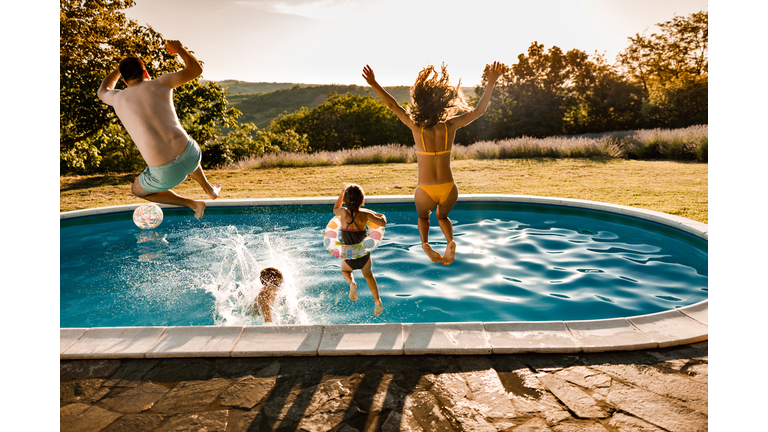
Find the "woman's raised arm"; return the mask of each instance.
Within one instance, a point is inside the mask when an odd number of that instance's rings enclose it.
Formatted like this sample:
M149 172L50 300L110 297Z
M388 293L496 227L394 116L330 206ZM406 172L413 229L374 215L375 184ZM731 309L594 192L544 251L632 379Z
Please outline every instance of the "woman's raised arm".
M374 73L372 69L368 64L363 69L363 77L389 109L393 111L398 118L407 126L412 129L416 127L414 123L404 108L398 104L392 95L391 95L376 82Z
M478 103L477 107L473 110L449 119L448 123L452 128L457 129L469 124L484 114L489 104L493 89L497 80L501 76L503 69L502 63L495 62L490 66L486 66L486 75L487 83L483 95Z

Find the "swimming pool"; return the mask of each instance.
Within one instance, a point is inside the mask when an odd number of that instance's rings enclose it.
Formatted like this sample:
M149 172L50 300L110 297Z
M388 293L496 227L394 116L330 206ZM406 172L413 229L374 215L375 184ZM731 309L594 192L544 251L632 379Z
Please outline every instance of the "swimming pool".
M340 262L322 249L322 229L331 215L332 198L256 200L223 201L211 203L203 220L194 220L183 210L166 208L164 224L152 231L138 230L129 218L133 206L63 214L61 221L61 328L197 326L253 326L261 323L245 311L259 289L258 270L275 265L286 273L287 288L278 302L278 325L325 326L366 323L417 323L538 322L607 320L652 314L706 302L708 289L706 225L659 213L583 201L533 197L478 195L462 197L451 215L457 244L457 259L450 267L431 263L421 249L411 197L368 197L368 207L386 214L389 222L383 244L374 252L374 270L385 309L381 317L372 316L373 302L363 277L357 273L359 300L352 303L347 297L348 288L339 272ZM430 241L438 251L446 244L433 217Z

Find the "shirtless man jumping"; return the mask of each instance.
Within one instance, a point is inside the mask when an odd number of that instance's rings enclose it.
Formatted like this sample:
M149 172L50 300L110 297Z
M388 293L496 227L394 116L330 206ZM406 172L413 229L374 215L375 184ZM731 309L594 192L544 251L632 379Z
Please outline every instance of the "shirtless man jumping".
M202 153L198 144L183 129L176 114L172 98L173 89L193 80L202 73L202 65L176 40L167 41L168 52L179 54L186 66L181 71L165 74L152 81L149 76L141 59L134 57L128 57L122 60L117 69L105 77L98 91L98 97L113 108L136 145L148 166L133 183L132 192L135 196L154 202L184 206L194 210L196 219L202 217L205 209L205 202L191 200L178 195L171 189L184 181L188 174L200 184L211 199L218 198L221 185L209 183L200 164ZM121 75L127 87L122 91L114 88Z

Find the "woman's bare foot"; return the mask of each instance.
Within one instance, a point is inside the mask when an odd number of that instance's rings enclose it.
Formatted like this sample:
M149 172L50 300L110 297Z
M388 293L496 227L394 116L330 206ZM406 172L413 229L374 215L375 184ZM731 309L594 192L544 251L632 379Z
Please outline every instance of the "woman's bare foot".
M355 282L350 283L349 299L355 302L358 298L357 293L357 286Z
M380 299L379 301L375 301L375 305L374 312L375 316L379 316L383 311L383 306Z
M206 188L206 191L210 198L213 200L217 198L222 187L220 184L212 184L211 186L210 184L210 189Z
M422 243L423 250L424 250L429 257L433 262L437 263L441 262L443 258L438 252L434 251L428 243Z
M445 254L440 262L444 265L449 265L454 261L455 255L456 245L455 241L452 241L447 245L446 249Z
M200 218L203 216L206 205L204 202L200 201L193 201L192 208L193 211L195 211L195 218Z

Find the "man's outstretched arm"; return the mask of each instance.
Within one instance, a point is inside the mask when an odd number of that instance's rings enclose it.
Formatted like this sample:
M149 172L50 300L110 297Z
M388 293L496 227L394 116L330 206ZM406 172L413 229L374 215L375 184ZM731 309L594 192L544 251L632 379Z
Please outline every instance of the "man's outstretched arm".
M167 42L167 48L169 53L179 54L185 64L185 68L177 72L165 74L157 78L160 82L167 85L172 88L176 88L193 80L202 74L203 69L199 61L190 53L183 46L178 40L171 40Z
M112 100L115 91L115 87L121 75L119 69L115 69L115 70L106 76L102 82L98 90L97 95L102 101L109 105L113 105Z

